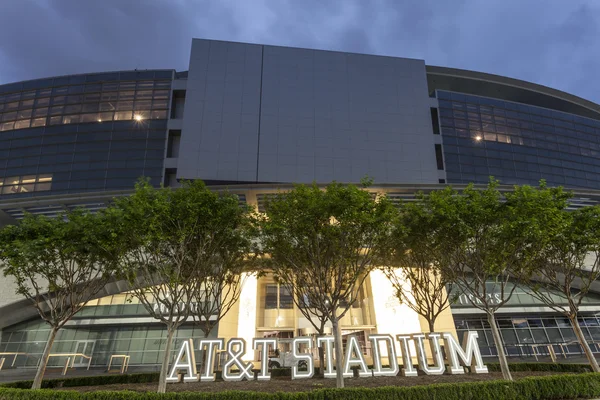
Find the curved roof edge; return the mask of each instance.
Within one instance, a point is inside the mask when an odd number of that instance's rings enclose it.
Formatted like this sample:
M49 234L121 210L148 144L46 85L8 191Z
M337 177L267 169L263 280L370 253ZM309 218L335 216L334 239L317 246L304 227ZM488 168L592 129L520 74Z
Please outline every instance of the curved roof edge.
M155 79L155 72L164 72L164 76L159 77L163 79L172 79L176 71L173 69L135 69L133 70L120 70L82 73L51 76L7 83L0 84L0 93L8 93L27 90L31 90L44 88L52 86L79 84L96 82L93 79L88 81L86 77L97 77L99 81L107 77L111 80L126 80ZM144 77L152 73L152 77Z
M545 86L521 80L498 75L460 69L426 65L430 93L436 89L460 92L475 95L497 98L503 100L523 103L569 113L600 120L600 105L572 94Z

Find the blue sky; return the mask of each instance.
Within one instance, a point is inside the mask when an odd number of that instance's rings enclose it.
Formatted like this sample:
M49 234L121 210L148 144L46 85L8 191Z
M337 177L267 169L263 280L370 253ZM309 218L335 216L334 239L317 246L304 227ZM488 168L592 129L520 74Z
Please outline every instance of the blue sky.
M192 37L358 52L425 59L427 64L454 67L504 75L553 87L600 103L600 0L253 0L0 0L0 83L58 75L108 70L159 68L186 70Z

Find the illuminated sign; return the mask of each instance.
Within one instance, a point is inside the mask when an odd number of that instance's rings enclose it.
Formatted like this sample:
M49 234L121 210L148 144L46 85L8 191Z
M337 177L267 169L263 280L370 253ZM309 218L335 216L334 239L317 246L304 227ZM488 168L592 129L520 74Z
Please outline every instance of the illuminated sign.
M403 376L417 376L417 370L412 363L412 355L408 341L413 341L419 368L426 375L440 375L446 372L450 374L465 374L464 366L469 366L474 373L489 373L483 362L477 340L478 333L470 330L465 336L462 347L451 333L421 333L406 335L397 335L396 339L400 346L403 367L401 372ZM217 352L226 350L227 358L222 368L222 376L224 381L239 381L245 379L254 380L253 363L242 360L247 352L247 342L242 338L231 338L225 347L225 339L203 339L199 341L198 350L205 351L206 367L200 376L197 372L193 339L189 339L183 342L173 366L167 378L167 382L178 382L178 372L182 370L186 372L184 382L205 381L215 381L214 365ZM356 337L349 337L346 344L345 356L342 364L344 377L353 377L352 368L358 367L358 377L385 376L396 376L401 368L396 361L387 366L383 367L381 345L391 361L397 359L396 343L391 335L370 335L373 352L373 368L369 368ZM297 362L292 365L292 379L308 379L314 375L314 363L312 354L299 352L301 345L311 350L314 344L313 337L296 337L292 341L292 354ZM257 379L263 381L271 378L268 366L269 349L277 349L277 338L253 338L252 343L252 350L261 351L261 363ZM323 336L316 339L316 347L323 347L325 355L324 378L336 378L333 362L334 336ZM433 350L434 356L433 365L428 364L426 352L426 340ZM441 351L440 340L444 341L446 361Z

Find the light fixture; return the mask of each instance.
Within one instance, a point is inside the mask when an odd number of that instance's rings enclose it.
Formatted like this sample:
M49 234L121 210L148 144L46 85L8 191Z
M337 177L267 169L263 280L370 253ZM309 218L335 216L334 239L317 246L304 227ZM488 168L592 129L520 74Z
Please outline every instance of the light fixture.
M142 121L143 119L143 117L141 115L137 114L135 116L134 114L134 119L137 121Z
M477 141L481 141L482 139L483 138L479 135L475 137L476 142Z
M102 122L102 120L100 119L98 119L98 122Z

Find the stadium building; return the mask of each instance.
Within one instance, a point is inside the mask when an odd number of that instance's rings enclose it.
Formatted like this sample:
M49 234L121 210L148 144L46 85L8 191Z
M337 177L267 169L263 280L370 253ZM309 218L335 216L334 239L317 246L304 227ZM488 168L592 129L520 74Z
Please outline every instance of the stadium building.
M149 177L153 185L177 186L180 179L201 179L216 190L229 189L241 200L262 210L266 196L295 183L359 182L366 174L374 178L373 190L397 200L414 198L415 192L439 189L446 185L486 184L491 174L509 190L512 184L537 184L540 179L575 190L574 208L597 203L600 198L600 106L576 96L536 84L490 74L427 65L423 60L305 49L193 39L188 71L148 70L109 72L55 77L0 85L0 225L17 223L26 212L51 216L66 208L83 207L93 210L102 208L116 196L128 195L139 176ZM166 331L130 296L125 282L113 282L61 330L52 351L91 354L93 365L104 366L112 354L128 354L132 365L158 365ZM231 310L212 335L227 338L277 337L282 339L315 333L310 324L293 305L291 294L268 277L247 277L238 305ZM518 288L510 303L498 312L499 325L510 355L530 355L532 344L555 343L557 353L582 354L568 320L547 308ZM342 322L344 337L357 336L365 354L370 354L369 334L427 332L427 323L395 299L392 287L381 273L373 272L366 281L361 296ZM0 353L17 353L15 366L36 366L50 329L24 299L15 293L11 279L0 277ZM436 331L478 330L483 355L498 354L483 315L463 295L438 321ZM600 340L600 288L585 301L582 326L589 340ZM204 337L202 331L191 323L183 325L176 336L180 339Z

